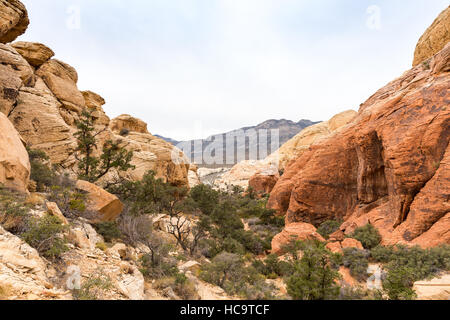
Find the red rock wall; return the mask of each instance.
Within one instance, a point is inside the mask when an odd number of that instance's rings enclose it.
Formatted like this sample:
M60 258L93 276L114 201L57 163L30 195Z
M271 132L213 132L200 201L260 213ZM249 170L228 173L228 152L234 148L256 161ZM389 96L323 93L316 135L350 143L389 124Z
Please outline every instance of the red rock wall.
M380 229L384 243L412 242L425 246L450 242L449 222L450 177L449 170L450 108L450 43L432 59L430 65L419 65L380 90L362 104L357 119L349 127L313 147L290 165L272 191L268 206L286 215L286 223L303 222L319 225L323 221L331 219L344 219L343 230L349 233L356 227L370 222Z

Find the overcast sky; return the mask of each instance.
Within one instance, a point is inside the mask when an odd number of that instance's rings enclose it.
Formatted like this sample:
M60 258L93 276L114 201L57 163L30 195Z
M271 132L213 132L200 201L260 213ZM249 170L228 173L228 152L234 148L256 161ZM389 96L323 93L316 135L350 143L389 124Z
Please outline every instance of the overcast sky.
M150 132L181 140L201 137L259 123L268 119L313 120L326 120L335 114L347 109L355 109L378 89L410 68L416 43L421 35L443 9L449 5L449 0L182 0L21 0L28 8L31 24L26 34L18 39L45 43L54 50L57 58L75 66L79 75L79 89L98 92L106 99L105 111L111 117L127 113L147 121Z

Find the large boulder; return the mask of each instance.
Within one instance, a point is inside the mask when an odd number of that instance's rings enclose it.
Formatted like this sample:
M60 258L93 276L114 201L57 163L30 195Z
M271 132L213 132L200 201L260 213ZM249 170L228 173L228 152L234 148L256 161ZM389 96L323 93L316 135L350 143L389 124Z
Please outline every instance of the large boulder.
M26 192L29 180L31 168L28 155L20 136L6 116L0 112L0 185L20 191Z
M27 11L24 5L20 1L16 0L0 0L0 43L8 43L15 40L19 36L23 34L26 30L29 24L29 20Z
M430 67L420 64L380 90L362 104L356 119L336 133L314 145L289 165L271 193L268 206L282 214L286 214L286 226L300 221L317 225L327 220L344 220L341 230L348 234L356 227L371 223L380 231L384 244L409 243L425 246L450 243L449 223L450 165L450 104L450 43L445 48L430 60Z
M111 194L99 187L89 182L81 180L78 180L76 184L76 188L81 191L85 192L87 195L87 210L93 212L97 214L97 216L94 220L98 222L112 221L116 219L120 214L123 210L124 207L120 200L114 195Z
M413 66L417 66L419 64L427 60L443 49L446 44L450 41L450 7L449 7L443 11L421 37L417 44L414 55Z
M32 66L36 68L40 67L44 63L54 56L54 52L49 48L43 44L34 42L26 42L20 41L12 44L12 47L15 48L18 53L23 56L28 63Z
M285 227L283 231L275 236L272 241L272 253L279 254L283 254L283 247L288 244L292 241L303 240L316 240L320 241L325 242L325 239L318 233L316 228L312 225L307 223L293 223Z

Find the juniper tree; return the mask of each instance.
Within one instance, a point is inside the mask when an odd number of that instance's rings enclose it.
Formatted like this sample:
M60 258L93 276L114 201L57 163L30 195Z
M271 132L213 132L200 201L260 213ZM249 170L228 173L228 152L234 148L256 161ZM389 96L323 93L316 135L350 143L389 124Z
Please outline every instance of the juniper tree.
M102 147L102 152L99 157L95 156L95 152L98 147L97 137L107 129L105 128L98 131L95 130L94 119L91 112L85 109L81 114L80 119L76 121L77 132L74 134L77 140L77 146L75 156L78 161L78 178L94 183L104 176L113 169L119 172L135 168L130 164L133 154L122 147L118 143L111 140L107 140Z

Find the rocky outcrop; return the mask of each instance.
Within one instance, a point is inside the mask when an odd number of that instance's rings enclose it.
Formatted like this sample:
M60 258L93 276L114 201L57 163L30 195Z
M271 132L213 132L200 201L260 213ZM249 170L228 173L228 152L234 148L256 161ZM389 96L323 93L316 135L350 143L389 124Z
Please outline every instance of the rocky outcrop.
M10 113L9 118L26 142L30 148L42 150L48 155L52 163L57 164L62 164L68 168L74 161L71 156L76 148L76 141L73 134L76 130L66 123L60 112L62 107L58 100L53 95L42 79L38 78L35 87L24 87L18 93L14 110Z
M79 114L86 107L85 100L83 96L77 87L78 75L75 69L69 65L61 61L55 59L51 59L43 64L36 72L36 75L42 78L47 86L58 100L69 113L69 116L74 117L74 113Z
M16 50L9 45L0 44L0 112L1 112L7 115L13 110L20 88L24 86L34 86L34 76L32 67L27 62Z
M11 123L4 114L0 113L0 185L20 191L26 192L29 181L30 173L31 169L28 154L23 144L20 136Z
M54 289L46 275L47 269L46 262L41 258L36 250L14 235L6 231L0 226L0 289L2 289L2 295L6 295L5 299L28 299L32 300L41 299L66 299L71 298L70 293Z
M96 221L112 221L116 219L120 214L123 210L123 205L119 199L114 195L111 194L99 187L91 183L82 180L78 180L76 184L76 188L86 193L87 197L86 202L88 211L93 212L97 214Z
M22 41L18 42L12 43L12 47L32 66L36 68L40 67L44 63L54 56L54 52L49 48L43 44L39 43L31 42L25 42Z
M286 226L300 221L317 225L326 220L344 220L341 230L348 234L357 227L370 223L379 229L383 239L383 244L410 243L426 246L450 242L450 235L448 222L450 185L449 180L450 152L449 148L450 132L450 43L445 48L430 60L430 67L419 65L381 89L361 105L358 115L353 122L311 147L286 168L285 172L272 191L268 204L280 214L286 214Z
M272 167L262 171L252 176L249 181L249 188L252 188L255 193L259 194L268 194L270 193L280 177L279 173L276 167Z
M15 40L19 36L23 34L26 30L29 24L28 14L26 8L20 1L16 0L1 0L0 3L0 43L8 43Z
M77 144L74 134L76 130L76 122L80 117L82 110L86 108L92 112L96 132L102 132L97 137L98 145L94 155L101 153L103 143L109 140L117 142L134 153L132 164L136 166L136 170L130 170L123 176L133 180L140 180L149 169L155 171L158 178L178 186L189 186L188 170L190 165L187 158L177 149L170 144L150 134L144 121L125 115L121 116L111 121L102 108L106 101L99 95L90 91L80 92L77 87L78 75L75 69L64 62L51 58L55 53L43 44L27 42L17 42L11 45L0 44L0 94L0 112L8 116L28 147L46 152L52 164L60 165L64 169L72 169L76 163L74 154ZM192 185L196 183L196 174L191 172ZM104 178L101 183L108 178L116 178L111 174Z
M446 44L450 41L450 7L449 7L443 11L421 37L416 47L413 63L414 67L432 57L437 53L443 49Z
M110 126L111 130L118 133L123 132L132 132L145 134L149 134L147 127L147 124L143 121L126 114L124 114L116 118L111 121Z
M132 117L127 115L123 115L111 121L110 128L115 135L115 139L121 142L121 145L128 150L133 152L133 158L131 163L135 166L135 169L127 173L130 179L139 180L150 170L155 172L157 178L161 178L164 181L179 186L188 186L188 173L190 166L189 161L181 151L167 142L150 134L147 130L147 124L141 120Z
M286 226L282 232L274 237L272 241L272 253L279 254L283 254L283 246L288 245L291 241L300 240L312 240L325 241L325 239L318 233L313 225L306 223L293 223Z

